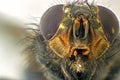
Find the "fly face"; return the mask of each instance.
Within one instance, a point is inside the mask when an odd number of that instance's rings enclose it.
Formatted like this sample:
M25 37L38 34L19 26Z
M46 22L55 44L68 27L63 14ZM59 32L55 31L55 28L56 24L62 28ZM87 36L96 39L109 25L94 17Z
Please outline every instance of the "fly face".
M45 39L48 40L48 44L51 50L61 58L66 59L71 63L69 64L68 64L70 68L71 69L77 73L78 72L83 72L85 71L87 66L86 65L87 61L89 61L97 59L101 57L108 49L118 32L119 25L116 17L110 10L101 6L97 6L89 5L85 3L74 3L76 4L62 5L57 5L52 7L46 11L41 20L41 25L40 29ZM111 19L109 20L109 16ZM108 19L109 21L108 23L107 21ZM105 15L104 13L105 11ZM48 21L48 25L47 23Z
M63 12L64 10L64 13L63 18L61 22L54 38L49 41L49 45L52 50L59 56L62 58L67 58L74 61L74 65L75 66L71 65L71 68L76 71L83 71L84 66L84 62L88 60L95 59L102 55L108 48L109 47L109 43L106 37L103 32L102 26L98 18L97 11L97 7L92 7L94 8L93 11L91 10L89 6L80 4L75 4L73 5L65 6ZM92 20L93 21L97 22L94 24L92 24ZM94 10L96 13L93 12ZM80 65L79 67L77 66ZM72 23L69 23L70 22Z

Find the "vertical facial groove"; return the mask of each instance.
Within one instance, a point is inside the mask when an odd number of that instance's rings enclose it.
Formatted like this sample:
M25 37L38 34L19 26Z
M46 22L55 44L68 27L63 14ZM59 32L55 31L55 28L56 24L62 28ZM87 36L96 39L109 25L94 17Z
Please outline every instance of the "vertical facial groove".
M89 28L88 20L83 18L76 18L74 21L73 30L73 34L75 39L85 39L86 38L88 34Z

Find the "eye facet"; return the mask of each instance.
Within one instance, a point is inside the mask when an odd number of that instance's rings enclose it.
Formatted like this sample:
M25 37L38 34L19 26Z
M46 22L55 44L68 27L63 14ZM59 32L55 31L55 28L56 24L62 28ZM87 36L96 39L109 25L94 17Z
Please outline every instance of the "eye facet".
M117 18L114 13L110 10L104 7L100 6L99 7L99 11L98 14L99 12L99 17L101 21L104 32L109 42L111 43L114 39L118 33L119 31L119 23Z
M61 4L62 5L57 5L53 6L46 11L43 15L41 19L40 25L39 30L40 28L41 33L46 40L48 40L52 38L55 34L57 30L62 19L62 17L64 13L62 9L63 9L63 5Z

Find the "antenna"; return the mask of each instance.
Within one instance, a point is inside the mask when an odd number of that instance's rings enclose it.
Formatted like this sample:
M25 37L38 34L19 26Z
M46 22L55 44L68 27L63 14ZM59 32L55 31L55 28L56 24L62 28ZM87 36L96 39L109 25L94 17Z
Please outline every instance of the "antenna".
M88 0L83 1L89 6L90 6L88 2Z

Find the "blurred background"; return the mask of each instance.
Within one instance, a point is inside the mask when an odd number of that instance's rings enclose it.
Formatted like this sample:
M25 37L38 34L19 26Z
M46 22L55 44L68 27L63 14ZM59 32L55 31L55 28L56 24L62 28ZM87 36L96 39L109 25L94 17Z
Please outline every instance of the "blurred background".
M31 17L41 17L41 16L46 10L48 8L53 5L61 3L71 2L75 0L33 0L35 1L31 0L0 0L0 12L3 13L13 16L19 19L20 19L25 22L25 21L29 21ZM107 7L113 11L114 11L114 12L118 17L119 19L120 17L120 9L119 5L120 1L118 0L87 0L91 3L93 1L96 3L94 4L98 4L103 5Z
M50 6L61 3L65 3L73 1L74 0L0 0L0 16L3 16L3 14L5 14L4 17L9 18L8 22L13 20L14 23L15 19L19 21L17 21L18 24L23 23L32 23L34 22L39 23L40 19L40 18L42 15ZM20 38L15 39L10 36L11 34L15 34L13 33L10 34L6 33L8 29L4 31L3 31L1 27L0 34L0 80L5 80L4 78L10 78L7 80L23 80L23 74L24 70L22 70L21 65L22 61L20 55L22 50L17 48L15 49L13 44L19 40ZM120 21L120 1L118 0L94 0L95 1L95 4L97 4L105 6L113 11L117 16ZM93 0L87 0L91 3ZM9 16L11 17L6 17ZM7 16L5 16L6 14ZM7 22L6 20L5 22Z

